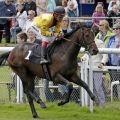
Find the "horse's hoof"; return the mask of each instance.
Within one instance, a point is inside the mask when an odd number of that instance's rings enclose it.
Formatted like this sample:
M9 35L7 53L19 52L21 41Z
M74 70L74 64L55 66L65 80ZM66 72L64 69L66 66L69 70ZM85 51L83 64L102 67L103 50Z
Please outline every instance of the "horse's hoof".
M58 106L64 105L66 103L62 101L58 103Z
M43 103L41 103L40 106L43 110L44 109L46 108L46 105Z
M34 113L33 118L39 118L39 117L36 113L35 115Z

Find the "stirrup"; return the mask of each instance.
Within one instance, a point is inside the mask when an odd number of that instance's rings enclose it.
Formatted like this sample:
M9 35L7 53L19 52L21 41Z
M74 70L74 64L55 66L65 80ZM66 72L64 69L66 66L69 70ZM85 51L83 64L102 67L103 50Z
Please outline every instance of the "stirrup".
M46 60L46 59L42 58L40 62L40 64L45 64L49 62Z

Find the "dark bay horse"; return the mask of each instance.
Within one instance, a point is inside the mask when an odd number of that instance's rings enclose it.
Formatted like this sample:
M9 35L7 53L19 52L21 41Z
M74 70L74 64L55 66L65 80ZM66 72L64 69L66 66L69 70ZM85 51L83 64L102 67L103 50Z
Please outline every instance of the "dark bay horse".
M54 52L51 55L51 62L52 63L48 64L50 72L52 79L52 81L54 81L60 84L65 85L68 87L68 94L65 99L66 100L62 100L58 105L64 105L64 104L69 102L69 100L71 93L73 89L73 86L71 82L83 87L88 93L91 99L93 100L96 98L95 97L89 88L87 84L83 81L81 79L76 73L78 65L77 62L77 57L82 46L92 55L96 55L98 53L98 49L94 41L94 34L92 30L90 29L84 26L85 27L80 26L82 27L78 28L70 33L71 34L68 34L63 38L57 42L56 41L51 44L55 44ZM34 82L35 77L37 76L41 78L45 78L42 68L43 67L39 64L34 64L25 59L26 53L33 45L34 44L28 43L24 43L24 44L17 46L11 51L10 52L1 54L0 58L0 62L4 61L2 60L7 60L9 65L16 74L21 78L23 86L24 91L26 94L28 99L32 114L34 118L38 117L37 113L34 106L33 100L35 100L37 103L42 104L42 101L39 96L35 93L34 88L35 87Z

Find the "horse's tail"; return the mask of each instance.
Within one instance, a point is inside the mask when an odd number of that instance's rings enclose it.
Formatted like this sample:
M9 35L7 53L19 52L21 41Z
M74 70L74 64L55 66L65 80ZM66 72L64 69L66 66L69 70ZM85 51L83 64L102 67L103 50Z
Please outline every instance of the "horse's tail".
M10 53L10 51L8 52L6 52L0 55L0 66L5 64L6 61Z

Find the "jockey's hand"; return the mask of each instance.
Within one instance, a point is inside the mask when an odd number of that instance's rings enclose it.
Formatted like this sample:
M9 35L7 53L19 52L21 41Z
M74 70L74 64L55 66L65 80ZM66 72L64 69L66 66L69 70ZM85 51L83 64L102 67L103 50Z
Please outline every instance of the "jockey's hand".
M57 38L62 38L63 37L63 33L54 33L54 36Z

